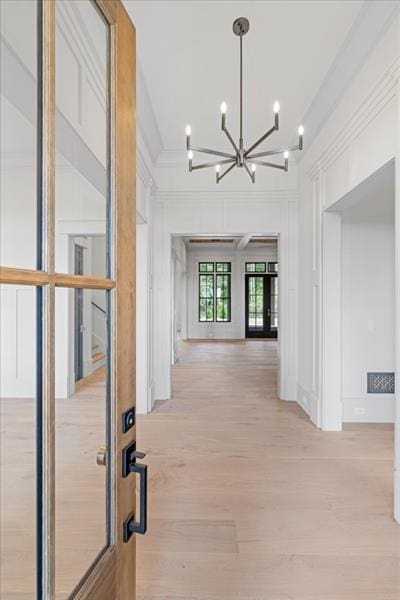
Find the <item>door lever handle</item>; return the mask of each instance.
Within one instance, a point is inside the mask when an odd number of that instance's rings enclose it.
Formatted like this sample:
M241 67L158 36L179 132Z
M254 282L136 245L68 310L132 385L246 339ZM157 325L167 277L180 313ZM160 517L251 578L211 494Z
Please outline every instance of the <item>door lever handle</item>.
M122 450L122 477L126 477L131 473L137 473L140 477L140 519L136 522L134 513L130 513L123 523L123 536L124 542L128 541L133 533L138 533L142 534L146 533L147 527L147 465L137 463L135 459L144 459L145 453L136 450L136 443L134 440Z
M137 451L136 450L132 452L130 456L132 462L135 462L135 459L143 459L146 455L147 454L139 451Z

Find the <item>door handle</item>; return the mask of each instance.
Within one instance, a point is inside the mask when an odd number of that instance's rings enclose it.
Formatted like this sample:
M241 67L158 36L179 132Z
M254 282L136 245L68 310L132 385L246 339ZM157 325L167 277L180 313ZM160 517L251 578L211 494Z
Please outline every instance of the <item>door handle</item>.
M271 310L272 309L268 308L267 313L268 317L272 316L271 315Z
M131 473L135 473L139 474L140 482L140 508L139 521L135 521L135 516L133 512L128 515L123 524L123 537L124 543L128 541L133 533L145 534L147 530L147 506L148 496L147 492L148 488L147 464L137 463L135 459L143 459L146 454L136 450L136 443L132 442L122 450L122 456L123 460L122 465L122 476L126 477Z

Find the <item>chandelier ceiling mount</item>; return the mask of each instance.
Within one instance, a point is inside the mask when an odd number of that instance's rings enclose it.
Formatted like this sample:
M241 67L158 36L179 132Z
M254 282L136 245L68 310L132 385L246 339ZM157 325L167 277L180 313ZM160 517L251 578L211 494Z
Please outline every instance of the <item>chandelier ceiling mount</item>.
M274 124L262 136L246 149L244 148L243 127L243 37L249 30L250 25L248 19L242 16L233 22L233 32L240 38L240 83L239 140L237 145L227 128L227 102L221 102L221 129L226 135L233 149L233 152L225 152L191 145L191 126L186 126L186 146L188 154L189 172L206 168L214 167L216 172L216 182L218 183L235 167L244 168L253 183L255 183L255 173L257 165L288 171L289 151L303 150L303 140L304 128L301 124L298 129L298 145L282 148L277 148L254 153L255 149L273 133L279 129L279 102L275 102L273 106L274 118ZM197 164L193 164L194 152L202 153L219 157L218 161ZM270 163L259 159L275 155L283 155L283 164ZM221 171L222 165L226 168Z

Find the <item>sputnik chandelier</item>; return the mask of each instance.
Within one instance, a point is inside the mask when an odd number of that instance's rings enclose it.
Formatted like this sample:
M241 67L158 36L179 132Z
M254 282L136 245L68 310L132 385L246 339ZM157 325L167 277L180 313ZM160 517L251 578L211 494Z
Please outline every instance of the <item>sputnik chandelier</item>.
M191 146L191 126L186 126L186 143L188 154L189 172L206 168L215 167L216 173L216 182L218 183L235 167L244 168L255 184L255 173L257 165L288 171L288 165L289 151L303 150L303 140L304 128L302 124L298 129L298 145L282 148L277 148L260 152L254 153L255 149L275 131L279 130L279 103L275 102L273 107L274 115L274 125L248 148L244 149L243 130L243 36L249 31L249 20L241 16L233 22L233 31L240 39L240 89L239 144L237 145L228 130L226 124L227 105L225 101L221 103L221 129L226 135L233 148L233 153L224 152L200 147ZM219 161L197 164L193 164L194 152L197 152L220 157ZM264 157L283 154L284 164L277 164L260 160ZM228 166L221 172L222 165Z

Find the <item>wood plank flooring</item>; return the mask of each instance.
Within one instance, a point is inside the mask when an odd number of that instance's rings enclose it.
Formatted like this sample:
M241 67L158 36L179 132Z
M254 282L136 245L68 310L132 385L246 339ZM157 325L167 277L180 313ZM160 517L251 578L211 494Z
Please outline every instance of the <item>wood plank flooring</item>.
M102 366L81 382L75 394L67 399L56 399L55 409L56 449L56 600L66 600L106 544L106 469L96 464L97 451L105 442L106 405L105 396L105 370ZM35 599L36 545L36 495L35 486L36 468L35 425L36 421L35 410L36 401L28 398L2 398L0 402L1 437L1 479L0 592L0 600L31 600Z
M259 340L234 343L189 342L181 345L179 363L173 368L173 399L159 404L153 413L138 418L138 449L146 451L150 477L149 530L145 537L137 536L137 600L400 600L400 528L392 519L393 483L393 428L389 425L347 425L342 433L319 432L297 405L276 399L276 342Z

